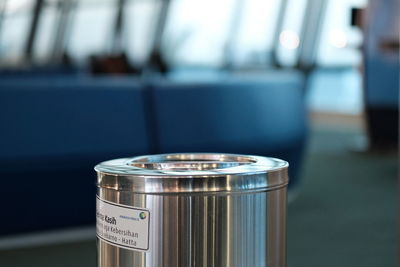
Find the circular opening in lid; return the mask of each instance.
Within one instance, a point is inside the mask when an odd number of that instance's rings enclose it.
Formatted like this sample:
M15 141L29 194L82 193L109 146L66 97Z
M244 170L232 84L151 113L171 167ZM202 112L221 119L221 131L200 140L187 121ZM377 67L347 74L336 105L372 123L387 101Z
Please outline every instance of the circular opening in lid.
M136 158L129 162L127 164L133 167L150 170L180 171L196 171L217 170L229 168L255 163L258 161L251 157L223 154L168 154L162 155L147 156Z

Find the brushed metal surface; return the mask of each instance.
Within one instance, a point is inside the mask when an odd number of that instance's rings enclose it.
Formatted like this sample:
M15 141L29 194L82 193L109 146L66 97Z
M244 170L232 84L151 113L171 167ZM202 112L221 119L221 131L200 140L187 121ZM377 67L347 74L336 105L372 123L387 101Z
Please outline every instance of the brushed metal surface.
M144 164L139 167L158 172L165 168L174 172L181 171L177 175L164 173L161 177L147 173L150 177L143 176L143 170L140 175L116 173L113 179L111 171L104 176L104 172L98 172L98 197L112 202L149 210L151 219L149 226L149 250L145 252L131 250L114 246L98 239L98 267L105 267L286 267L286 243L287 163L274 169L271 165L263 171L251 172L251 167L246 170L242 167L255 163L249 160L247 164L235 163L235 158L229 158L227 165L228 173L215 175L215 172L224 172L218 157L211 160L209 156L201 161L197 158L188 160L186 156L185 160L174 163L169 160L165 166L158 159L156 164ZM138 181L147 181L153 177L158 183L151 183L151 191L159 190L160 193L142 193L146 188L145 184L140 188L130 186ZM269 173L279 173L279 184L262 183L270 178ZM204 171L204 175L190 176L193 168L197 168L196 172ZM193 187L193 180L198 179L202 180L201 187ZM122 190L118 185L120 181L131 183ZM255 181L261 187L248 187L248 184ZM171 179L167 187L163 183L162 178ZM236 173L232 175L232 168L240 168ZM202 191L189 191L193 188L202 188ZM207 178L214 179L214 183L207 183ZM190 183L179 183L185 179ZM244 184L240 179L250 182ZM218 191L213 191L218 184ZM200 165L200 169L196 164L196 160ZM124 179L118 180L121 175ZM224 182L219 184L218 179ZM175 179L175 188L172 184Z
M148 252L140 252L120 248L98 240L98 266L103 267L234 267L281 267L286 266L286 188L266 192L205 195L201 194L193 195L155 195L131 193L99 188L98 195L102 198L117 203L149 209L151 213L150 230L150 247Z

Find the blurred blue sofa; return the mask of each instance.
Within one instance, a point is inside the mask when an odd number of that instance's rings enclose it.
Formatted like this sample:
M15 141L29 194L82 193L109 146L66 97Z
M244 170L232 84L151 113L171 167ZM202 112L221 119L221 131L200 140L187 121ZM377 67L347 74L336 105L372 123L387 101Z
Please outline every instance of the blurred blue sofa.
M135 78L101 77L91 78L74 75L18 76L0 76L0 120L1 124L0 145L0 199L3 203L2 212L8 215L8 219L1 222L0 235L4 235L93 224L95 216L95 173L92 167L101 161L113 158L159 153L180 152L219 152L253 154L279 157L290 161L291 187L296 185L307 133L307 123L303 93L303 77L299 73L273 74L254 77L240 77L236 75L223 75L209 79L201 76L189 80L180 78L154 79L144 82Z

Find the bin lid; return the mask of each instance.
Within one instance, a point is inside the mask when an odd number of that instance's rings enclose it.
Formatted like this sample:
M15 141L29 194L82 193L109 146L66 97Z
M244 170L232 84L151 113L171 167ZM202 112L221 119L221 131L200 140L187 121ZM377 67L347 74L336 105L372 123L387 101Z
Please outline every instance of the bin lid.
M138 193L177 193L200 192L204 193L227 192L262 191L271 190L283 187L288 184L288 162L275 158L248 155L209 153L176 153L172 154L164 154L143 156L131 158L122 158L103 162L94 167L97 173L97 185L102 188L106 188L121 191L130 191Z

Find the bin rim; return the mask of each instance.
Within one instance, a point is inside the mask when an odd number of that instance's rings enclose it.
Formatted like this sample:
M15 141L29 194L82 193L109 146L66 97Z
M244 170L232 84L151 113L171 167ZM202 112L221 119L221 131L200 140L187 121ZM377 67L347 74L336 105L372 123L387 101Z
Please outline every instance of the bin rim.
M288 185L288 162L275 158L250 155L219 153L170 153L117 159L106 161L94 166L97 173L97 187L140 193L173 193L196 192L241 192L258 190L270 190Z

